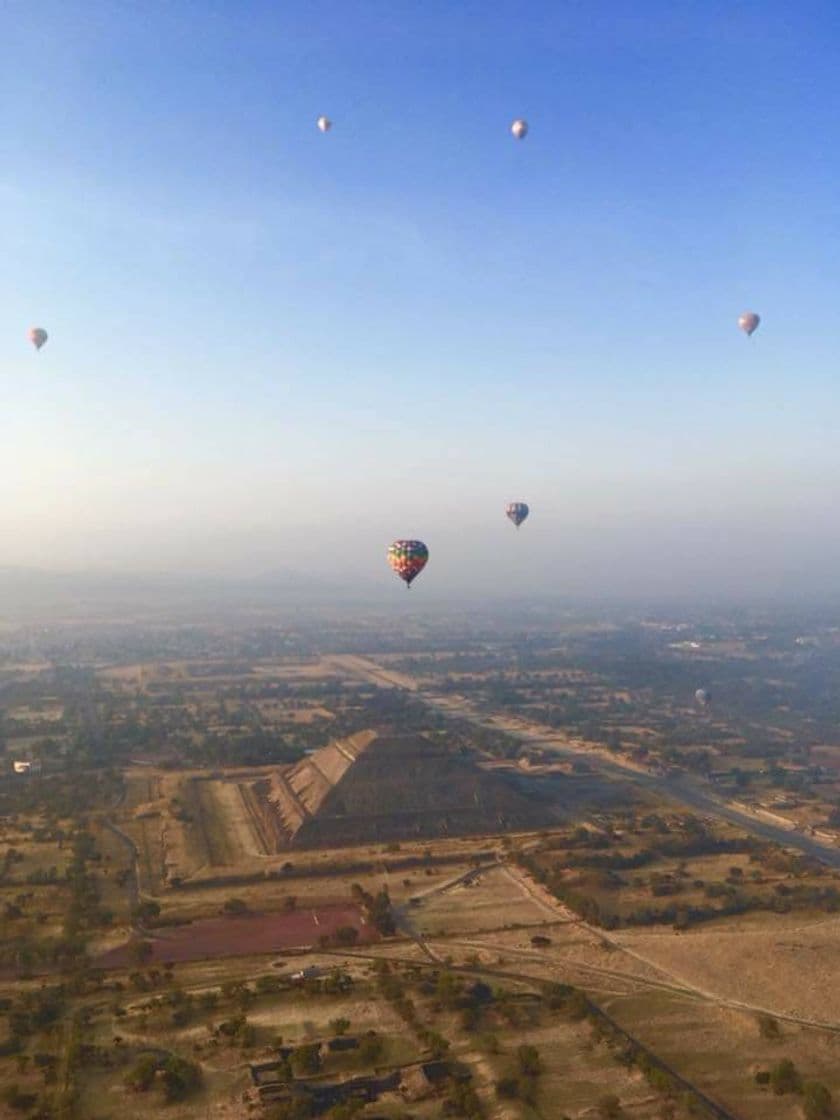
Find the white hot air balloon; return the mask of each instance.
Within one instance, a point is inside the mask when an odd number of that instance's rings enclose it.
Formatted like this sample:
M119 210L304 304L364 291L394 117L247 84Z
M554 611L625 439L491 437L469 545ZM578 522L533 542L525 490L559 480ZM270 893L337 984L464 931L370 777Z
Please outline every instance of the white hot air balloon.
M745 332L749 337L753 334L760 324L760 316L754 312L745 312L739 316L738 323L739 328Z
M323 133L328 132L332 126L332 121L326 116L323 115L318 117L317 124L318 129Z
M518 140L523 140L526 136L528 132L528 123L523 119L515 119L511 126L511 134Z
M46 330L40 327L31 327L28 332L28 338L37 349L40 350L49 338Z

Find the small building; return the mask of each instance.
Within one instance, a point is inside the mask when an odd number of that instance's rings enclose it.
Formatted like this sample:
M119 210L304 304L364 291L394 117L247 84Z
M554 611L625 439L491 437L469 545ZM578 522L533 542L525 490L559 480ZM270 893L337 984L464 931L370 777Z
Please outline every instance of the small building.
M22 760L15 760L13 763L13 769L15 774L23 775L31 773L32 768L32 764L30 761Z

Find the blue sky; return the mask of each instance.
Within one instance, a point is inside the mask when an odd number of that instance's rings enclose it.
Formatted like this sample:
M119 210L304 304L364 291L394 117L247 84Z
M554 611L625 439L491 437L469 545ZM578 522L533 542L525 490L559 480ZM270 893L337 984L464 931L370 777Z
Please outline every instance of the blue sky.
M5 382L0 494L6 516L6 564L252 573L288 569L400 591L382 559L392 537L421 536L433 555L417 589L553 587L589 593L734 589L790 592L831 586L840 560L838 371L840 7L821 2L420 2L35 3L8 3L0 16L0 372ZM524 497L534 514L518 535L502 516L506 500ZM760 332L747 341L734 324L746 307L762 313ZM29 324L45 325L52 337L37 355L24 339ZM510 138L508 124L521 114L532 128L523 144ZM326 137L314 127L320 112L336 122Z

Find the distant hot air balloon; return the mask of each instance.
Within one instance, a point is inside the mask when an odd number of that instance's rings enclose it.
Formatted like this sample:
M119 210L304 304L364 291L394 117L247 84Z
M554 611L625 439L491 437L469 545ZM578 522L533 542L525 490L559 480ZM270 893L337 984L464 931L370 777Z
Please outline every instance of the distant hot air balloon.
M529 515L529 507L525 502L517 501L508 504L506 508L506 516L513 522L517 529Z
M49 338L46 330L40 327L34 327L29 329L28 334L28 338L39 351Z
M695 695L695 699L700 706L704 708L709 706L712 698L710 690L701 688L696 690Z
M419 575L426 565L429 555L427 547L422 541L414 540L397 540L389 547L387 557L389 564L396 574L410 587L411 582Z
M523 140L526 136L528 132L528 123L523 119L515 119L511 126L511 134L518 140Z
M745 312L739 316L738 325L748 336L752 335L760 324L760 317L757 313L751 312Z
M332 126L332 121L326 116L323 115L318 117L317 124L318 129L323 133L328 132Z

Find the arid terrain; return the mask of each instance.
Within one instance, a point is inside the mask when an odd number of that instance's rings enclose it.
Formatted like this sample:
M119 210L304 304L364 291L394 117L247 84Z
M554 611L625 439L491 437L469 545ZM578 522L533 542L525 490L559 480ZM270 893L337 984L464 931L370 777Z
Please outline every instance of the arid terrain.
M604 640L611 631L574 627L538 655L533 638L515 670L499 670L511 640L497 634L458 654L443 633L415 638L423 654L391 648L336 652L336 636L303 631L285 655L263 634L259 653L236 630L158 636L159 655L139 659L121 630L124 655L114 656L115 634L73 630L71 660L61 628L20 657L10 636L2 679L7 772L1 783L0 1115L75 1117L221 1115L306 1120L307 1116L438 1117L563 1120L570 1117L797 1119L823 1091L840 1101L840 894L834 754L828 728L772 711L766 760L749 745L755 713L724 705L710 714L666 698L654 706L606 655L600 676L592 666L542 669L548 651ZM709 664L755 662L747 639L708 647ZM568 714L572 696L591 721ZM662 656L682 665L683 647Z

